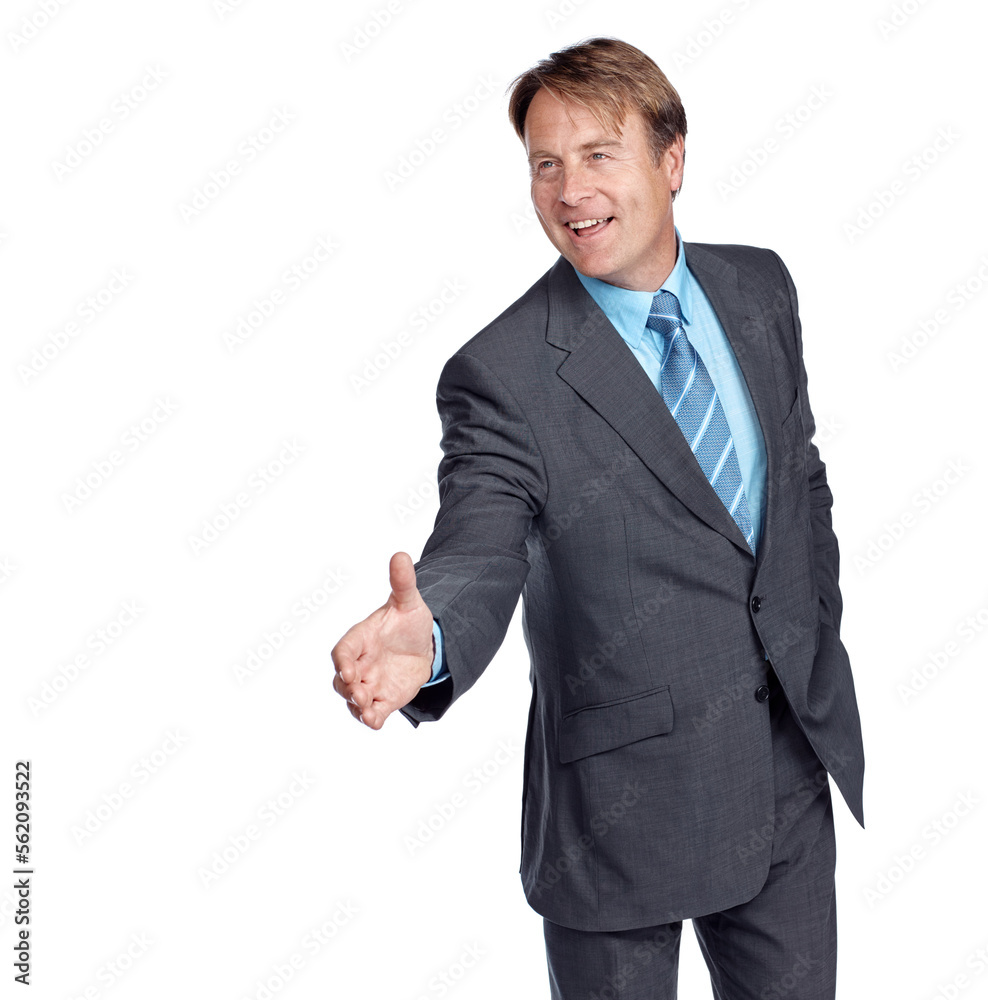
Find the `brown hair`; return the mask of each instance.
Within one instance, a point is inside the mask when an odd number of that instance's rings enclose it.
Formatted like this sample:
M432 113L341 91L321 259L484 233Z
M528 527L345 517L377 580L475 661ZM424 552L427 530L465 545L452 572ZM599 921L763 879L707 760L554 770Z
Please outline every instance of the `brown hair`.
M656 165L678 135L685 137L687 130L686 116L678 93L655 62L636 47L614 38L594 37L561 49L518 76L509 85L510 96L508 114L515 131L523 143L525 121L531 101L540 89L588 108L604 126L619 132L628 111L637 111L642 115L649 137L651 152Z

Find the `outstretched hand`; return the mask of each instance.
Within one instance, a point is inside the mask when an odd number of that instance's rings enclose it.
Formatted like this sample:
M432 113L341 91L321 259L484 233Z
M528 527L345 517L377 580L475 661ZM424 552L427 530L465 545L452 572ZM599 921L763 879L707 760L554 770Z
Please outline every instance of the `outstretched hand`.
M391 593L386 603L346 632L333 648L331 654L335 669L333 687L346 701L352 715L372 729L380 729L388 717L413 699L423 684L429 682L434 654L432 635L433 616L417 589L413 560L406 552L396 552L389 561Z

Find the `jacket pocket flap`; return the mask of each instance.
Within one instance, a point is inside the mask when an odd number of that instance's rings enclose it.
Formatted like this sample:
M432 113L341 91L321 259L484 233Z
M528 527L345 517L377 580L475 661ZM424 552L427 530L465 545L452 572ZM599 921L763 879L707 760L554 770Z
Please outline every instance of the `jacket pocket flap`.
M669 686L665 685L633 698L581 709L563 717L560 728L559 745L559 757L562 764L658 735L672 731L674 715Z

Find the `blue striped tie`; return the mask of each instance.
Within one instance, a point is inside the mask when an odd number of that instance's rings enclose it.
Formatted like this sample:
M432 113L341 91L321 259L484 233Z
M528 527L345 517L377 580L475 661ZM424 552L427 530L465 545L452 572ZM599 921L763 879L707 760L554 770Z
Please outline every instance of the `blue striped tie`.
M648 347L660 363L659 390L686 439L703 472L738 525L751 548L753 529L732 435L720 401L703 361L690 343L683 327L681 308L674 293L662 290L654 296L641 345ZM665 342L663 352L659 337Z

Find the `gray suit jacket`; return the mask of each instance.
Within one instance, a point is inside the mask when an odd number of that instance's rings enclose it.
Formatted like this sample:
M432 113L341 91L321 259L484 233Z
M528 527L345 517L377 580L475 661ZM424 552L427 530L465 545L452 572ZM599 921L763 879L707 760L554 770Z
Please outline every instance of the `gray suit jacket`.
M839 632L838 544L831 527L832 497L813 437L795 291L787 270L773 251L751 247L686 243L688 264L712 303L740 363L768 450L765 521L756 561L734 521L699 468L671 414L635 357L563 258L501 315L459 349L442 370L436 398L443 429L436 526L415 566L419 591L442 627L450 679L424 690L401 712L414 723L438 719L480 676L500 646L521 593L523 630L531 661L532 695L524 760L521 875L530 906L555 923L586 930L621 930L716 912L750 899L766 880L771 850L743 850L775 811L768 706L754 696L766 677L766 651L800 726L862 826L863 747L851 669Z

